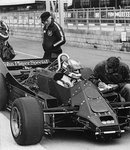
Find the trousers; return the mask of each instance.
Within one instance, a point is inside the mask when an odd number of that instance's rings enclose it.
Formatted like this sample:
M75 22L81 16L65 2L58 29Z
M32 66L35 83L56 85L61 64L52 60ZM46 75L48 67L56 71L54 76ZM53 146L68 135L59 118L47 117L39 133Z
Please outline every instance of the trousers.
M121 89L119 93L120 93L123 98L124 98L126 102L130 102L130 84L128 83L124 85L122 89Z

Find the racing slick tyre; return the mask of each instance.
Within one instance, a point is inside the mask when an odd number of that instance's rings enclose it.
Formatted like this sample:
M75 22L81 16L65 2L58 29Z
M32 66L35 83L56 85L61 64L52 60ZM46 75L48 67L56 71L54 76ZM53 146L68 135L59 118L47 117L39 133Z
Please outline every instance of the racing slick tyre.
M39 103L35 98L31 97L21 97L23 98L16 99L13 104L10 116L10 121L11 131L14 138L17 144L22 145L32 145L37 143L41 141L43 134L43 118L42 109Z
M7 89L5 79L2 73L0 73L0 92L1 90L0 95L0 111L4 110L8 101L8 96L7 92L8 94Z

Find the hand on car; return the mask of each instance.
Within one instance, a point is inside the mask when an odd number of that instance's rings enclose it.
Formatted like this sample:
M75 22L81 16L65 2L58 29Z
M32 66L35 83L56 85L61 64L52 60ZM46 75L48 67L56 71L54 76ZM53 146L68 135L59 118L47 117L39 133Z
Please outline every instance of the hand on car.
M98 88L101 89L105 89L109 86L103 82L99 82L98 84Z

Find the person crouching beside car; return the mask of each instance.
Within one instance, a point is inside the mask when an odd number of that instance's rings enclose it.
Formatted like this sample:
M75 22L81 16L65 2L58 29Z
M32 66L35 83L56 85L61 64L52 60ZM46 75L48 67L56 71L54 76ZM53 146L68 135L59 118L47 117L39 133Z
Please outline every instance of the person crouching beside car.
M110 57L110 58L97 64L94 69L94 73L93 76L91 76L90 80L99 87L102 88L109 84L117 84L118 86L118 90L120 94L125 100L125 101L130 102L130 70L128 65L123 62L121 62L120 58L116 57Z

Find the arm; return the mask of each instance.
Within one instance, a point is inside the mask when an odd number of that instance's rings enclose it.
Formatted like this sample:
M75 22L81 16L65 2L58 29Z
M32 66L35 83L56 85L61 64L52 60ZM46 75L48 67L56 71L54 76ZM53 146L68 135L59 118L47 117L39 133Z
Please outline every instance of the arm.
M54 24L56 25L56 29L55 33L57 37L58 41L55 43L53 45L54 48L62 45L66 42L65 37L63 30L59 25L59 23L58 25L55 21Z
M121 81L118 85L120 86L118 87L123 87L126 83L130 83L130 73L129 66L125 64L121 67L120 71L121 69L122 79L122 83Z
M9 37L9 28L5 22L1 21L0 22L0 38L4 41L6 41Z
M101 70L101 68L100 64L97 64L94 69L93 72L93 73L90 77L90 81L92 81L97 87L100 81L101 83L100 77L99 79L99 74Z

